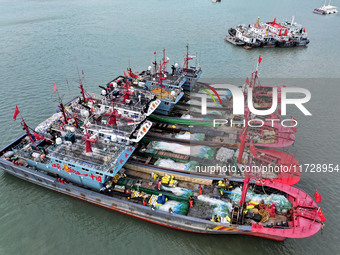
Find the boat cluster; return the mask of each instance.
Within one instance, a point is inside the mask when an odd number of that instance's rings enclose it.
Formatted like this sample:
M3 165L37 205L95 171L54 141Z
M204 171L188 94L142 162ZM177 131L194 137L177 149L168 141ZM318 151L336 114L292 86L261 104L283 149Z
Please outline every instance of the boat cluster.
M313 235L321 229L324 220L316 203L307 193L292 186L300 180L299 162L292 155L277 149L290 146L294 143L296 130L295 126L287 127L269 122L269 118L281 119L280 113L274 113L269 116L255 116L248 111L243 115L232 115L233 96L229 91L215 88L214 84L198 82L202 72L199 66L190 66L189 62L194 56L189 56L188 47L183 66L173 64L170 71L166 70L169 60L164 54L160 62L155 61L144 71L136 73L130 69L101 87L100 96L87 92L80 79L80 95L64 104L61 99L56 113L32 130L22 118L21 124L26 133L1 150L0 165L6 172L33 183L139 218L169 227L199 233L228 234L244 234L279 240L287 238L301 238ZM257 69L241 88L245 91L252 90L254 106L261 110L271 108L273 86L261 86ZM250 119L261 118L263 124L258 126L224 125L212 126L216 118L232 119L247 123ZM207 101L206 114L202 115L199 98L207 92L216 94ZM218 164L228 171L199 171L204 168L217 169ZM13 119L20 113L17 107Z
M309 40L307 36L306 29L302 25L295 22L293 17L291 21L286 21L282 23L278 23L275 18L272 22L260 22L259 17L256 23L250 24L248 26L244 25L239 25L234 28L230 28L228 31L229 35L226 36L225 40L233 44L238 46L242 46L247 49L259 47L263 47L267 48L272 47L287 47L306 46L309 44Z

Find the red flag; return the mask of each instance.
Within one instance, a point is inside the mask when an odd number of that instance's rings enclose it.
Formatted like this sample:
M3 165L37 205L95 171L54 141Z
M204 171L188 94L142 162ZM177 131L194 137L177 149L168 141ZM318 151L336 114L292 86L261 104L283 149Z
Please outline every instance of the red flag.
M57 92L57 88L55 82L53 84L54 88L53 93Z
M156 51L155 50L154 55L156 55Z
M13 118L15 121L17 116L20 112L17 106L16 105L15 111L13 117Z
M255 158L256 154L256 151L255 146L253 142L253 141L252 139L250 146L250 152Z
M317 212L319 217L320 217L320 221L323 222L327 221L326 220L326 219L320 207Z
M316 189L314 196L317 203L320 203L322 201L322 197L321 196Z
M247 76L246 83L247 84L249 85L249 78Z
M261 55L262 54L259 55L258 64L260 64L262 60Z

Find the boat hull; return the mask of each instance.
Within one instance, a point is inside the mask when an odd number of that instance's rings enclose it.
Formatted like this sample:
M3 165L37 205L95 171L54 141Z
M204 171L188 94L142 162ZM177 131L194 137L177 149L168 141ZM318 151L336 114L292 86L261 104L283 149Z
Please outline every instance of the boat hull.
M114 198L83 188L71 184L59 183L57 179L39 172L20 166L15 165L0 158L0 167L6 172L18 178L58 192L100 206L140 219L166 227L189 232L205 234L241 234L250 235L280 241L285 240L285 237L275 236L264 234L251 232L251 227L245 227L226 225L219 223L212 222L179 215L171 214L167 212L150 210L151 208Z

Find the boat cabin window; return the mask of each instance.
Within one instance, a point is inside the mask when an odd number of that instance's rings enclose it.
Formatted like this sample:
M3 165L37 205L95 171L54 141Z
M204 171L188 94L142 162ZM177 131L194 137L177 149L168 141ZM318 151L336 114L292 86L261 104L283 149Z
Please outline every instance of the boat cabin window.
M85 168L82 168L82 171L89 172L89 170Z

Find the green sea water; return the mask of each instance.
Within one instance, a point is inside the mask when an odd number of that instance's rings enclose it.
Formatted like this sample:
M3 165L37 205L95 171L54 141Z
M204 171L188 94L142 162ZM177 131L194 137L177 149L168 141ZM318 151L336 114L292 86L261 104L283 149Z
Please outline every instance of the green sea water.
M340 15L324 16L313 14L311 10L324 4L318 0L304 1L287 0L239 1L224 0L220 3L213 4L210 0L151 0L147 1L129 0L96 0L0 0L0 145L4 146L22 133L19 123L12 120L14 109L16 104L32 128L55 112L57 101L52 89L54 81L65 101L80 92L77 88L78 71L84 71L86 89L91 92L100 93L99 86L120 75L129 67L137 71L147 68L153 60L155 50L158 60L164 47L171 63L182 63L186 44L189 43L191 54L196 55L203 70L202 78L208 81L213 78L239 78L244 80L255 67L260 52L263 59L260 68L260 75L269 83L293 85L309 89L313 97L307 106L313 117L305 117L297 109L292 109L292 113L299 121L296 143L290 150L301 163L315 163L340 164L339 78L340 50L338 41L340 33ZM340 173L313 174L304 172L298 186L313 195L316 187L324 199L320 204L327 220L324 230L313 237L300 240L289 239L280 243L248 236L215 236L192 234L169 229L129 217L25 182L0 171L0 255L13 254L339 254L339 222L337 215L340 210L339 181ZM304 24L311 40L308 48L274 49L253 49L249 51L234 46L223 41L228 29L236 24L255 22L258 16L264 21L290 19L294 14L296 22Z

